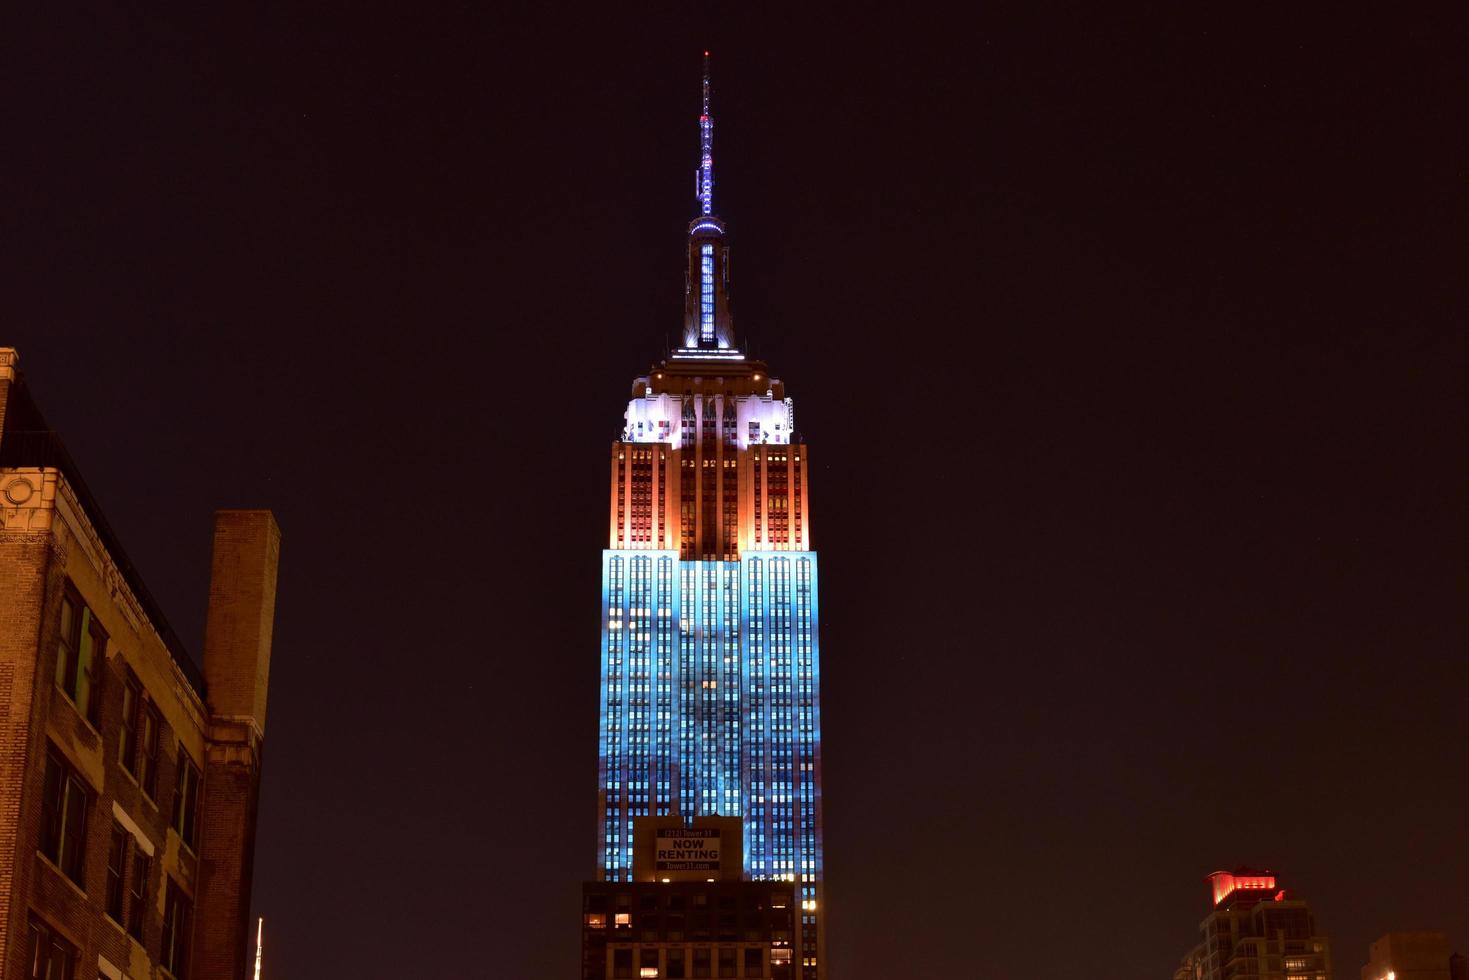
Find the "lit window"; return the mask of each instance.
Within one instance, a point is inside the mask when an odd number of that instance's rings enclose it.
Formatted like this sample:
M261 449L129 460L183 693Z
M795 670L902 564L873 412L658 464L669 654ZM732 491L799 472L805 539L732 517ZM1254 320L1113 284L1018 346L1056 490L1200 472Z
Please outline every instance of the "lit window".
M69 586L62 598L60 632L55 675L56 681L84 717L95 725L97 721L100 667L105 655L107 636L90 609L83 604L75 590Z
M701 248L701 309L700 338L701 342L712 342L714 338L713 244L703 244Z
M616 912L614 922L615 928L630 928L630 913L626 912Z
M598 929L606 929L606 918L605 913L596 912L598 913L587 913L585 917L585 924L587 928Z

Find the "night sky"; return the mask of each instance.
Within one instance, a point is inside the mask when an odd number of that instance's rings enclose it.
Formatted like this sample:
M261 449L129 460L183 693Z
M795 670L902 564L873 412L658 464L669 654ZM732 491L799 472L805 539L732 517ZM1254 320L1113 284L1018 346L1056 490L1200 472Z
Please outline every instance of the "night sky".
M693 213L700 53L714 50L716 211L730 223L736 329L789 385L813 463L813 527L822 562L824 789L831 978L1168 978L1209 906L1205 874L1242 864L1270 867L1311 902L1348 980L1382 931L1436 927L1469 954L1469 565L1466 561L1464 272L1469 211L1464 9L1384 15L1168 5L1101 15L1019 4L946 20L903 6L764 15L753 7L512 11L278 4L10 16L3 70L3 331L122 539L191 650L201 645L213 508L269 506L284 531L254 905L266 918L266 977L574 977L578 962L580 882L594 873L599 564L607 520L607 458L630 388L681 324L684 230Z

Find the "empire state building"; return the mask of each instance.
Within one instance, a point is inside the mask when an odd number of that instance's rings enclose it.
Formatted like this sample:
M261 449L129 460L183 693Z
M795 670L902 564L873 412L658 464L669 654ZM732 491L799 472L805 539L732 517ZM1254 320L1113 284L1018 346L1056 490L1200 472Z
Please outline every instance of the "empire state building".
M682 343L633 383L620 438L611 444L608 541L603 553L597 871L602 882L632 881L635 818L657 818L690 824L702 818L740 818L744 880L789 882L796 904L791 968L804 980L824 977L823 888L817 558L812 541L808 446L795 435L793 403L785 384L740 348L731 312L727 227L715 213L709 67L705 53L697 190L698 212L689 225Z

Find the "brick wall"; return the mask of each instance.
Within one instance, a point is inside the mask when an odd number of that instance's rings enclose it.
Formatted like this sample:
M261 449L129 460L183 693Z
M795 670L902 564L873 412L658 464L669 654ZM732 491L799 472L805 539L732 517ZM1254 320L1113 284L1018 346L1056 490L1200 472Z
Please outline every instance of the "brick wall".
M200 927L195 940L197 975L222 980L242 980L246 977L253 853L273 623L280 531L269 511L227 510L216 513L209 605L205 641L205 674L212 717L204 776L205 806L202 811L200 887L195 901Z
M215 980L246 980L247 946L252 934L249 921L259 781L259 748L247 726L233 726L234 732L215 731L220 737L211 741L204 773L204 797L207 802L201 814L199 889L196 895L195 976Z
M222 510L216 513L209 599L205 637L204 666L210 709L215 715L230 718L251 718L262 735L264 730L280 539L280 531L271 513L265 510Z
M11 385L15 379L17 373L18 353L12 348L0 347L0 434L3 434L6 406Z
M37 651L46 595L46 582L51 550L49 533L0 531L0 637L0 976L11 976L10 963L24 957L13 952L25 943L26 903L14 898L23 891L35 843L21 815L26 777L33 748L30 737L37 678Z
M28 918L33 912L78 948L77 977L94 976L99 954L131 977L153 976L159 950L166 878L174 879L194 903L190 980L245 980L254 842L280 535L267 511L230 510L217 513L204 655L209 705L169 651L91 524L90 502L79 502L57 470L0 470L0 980L24 980ZM100 670L99 716L94 728L53 681L57 654L60 600L69 580L110 636ZM82 881L74 884L38 852L45 765L50 746L78 773L90 791ZM104 914L108 845L117 812L127 833L151 850L143 942L136 942ZM160 714L157 792L149 799L119 761L123 684L130 670ZM181 752L200 762L203 778L195 851L183 844L170 819ZM0 347L0 426L13 377L14 351Z

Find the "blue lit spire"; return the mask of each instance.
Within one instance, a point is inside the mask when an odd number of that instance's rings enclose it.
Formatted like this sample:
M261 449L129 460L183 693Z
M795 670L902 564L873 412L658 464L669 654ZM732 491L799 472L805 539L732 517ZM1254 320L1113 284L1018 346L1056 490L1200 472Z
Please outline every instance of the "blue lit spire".
M702 109L700 117L700 162L696 174L696 197L699 202L699 213L690 223L689 263L686 282L685 329L681 350L735 350L728 292L728 249L723 245L724 223L713 213L713 179L710 53L705 50L702 85Z
M710 53L706 50L704 54L704 64L702 90L702 112L700 118L701 158L700 167L696 176L696 196L700 202L702 215L708 216L713 214L712 204L713 186L712 137L713 123L710 111Z

